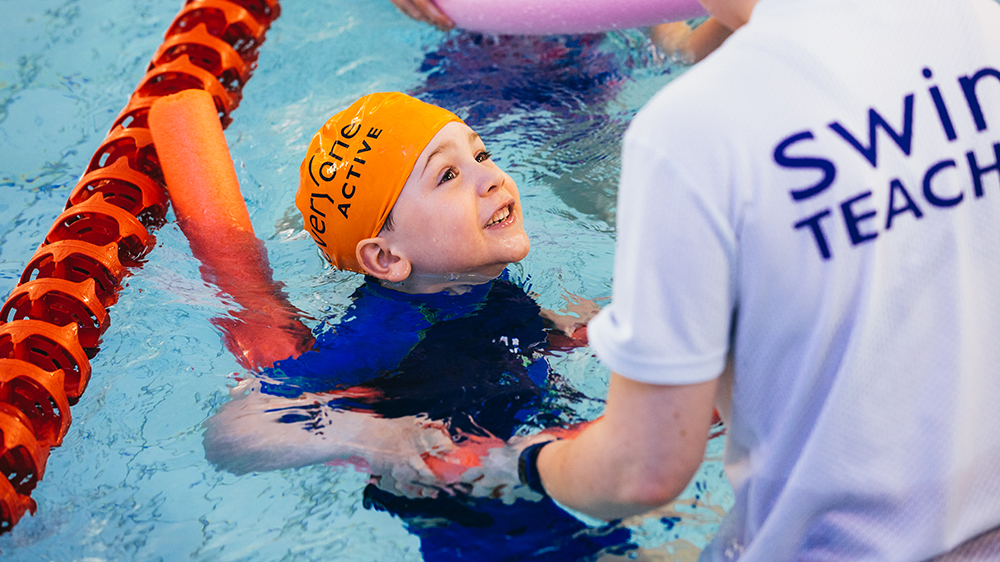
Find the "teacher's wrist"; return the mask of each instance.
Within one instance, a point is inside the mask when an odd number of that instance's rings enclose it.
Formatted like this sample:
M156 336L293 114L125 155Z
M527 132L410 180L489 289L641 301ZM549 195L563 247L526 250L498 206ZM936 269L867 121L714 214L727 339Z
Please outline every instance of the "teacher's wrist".
M521 451L518 460L518 474L521 484L544 497L549 497L542 482L538 466L538 458L542 449L558 439L546 441L532 444Z

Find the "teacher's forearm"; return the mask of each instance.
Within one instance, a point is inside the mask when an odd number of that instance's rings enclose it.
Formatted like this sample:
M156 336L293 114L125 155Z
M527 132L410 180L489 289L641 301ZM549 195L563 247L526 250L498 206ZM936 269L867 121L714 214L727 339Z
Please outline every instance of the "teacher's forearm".
M682 492L703 459L712 414L715 380L694 385L674 386L646 385L613 374L605 415L574 439L551 443L540 451L537 461L542 483L547 493L563 505L591 516L610 520L644 513L669 502Z

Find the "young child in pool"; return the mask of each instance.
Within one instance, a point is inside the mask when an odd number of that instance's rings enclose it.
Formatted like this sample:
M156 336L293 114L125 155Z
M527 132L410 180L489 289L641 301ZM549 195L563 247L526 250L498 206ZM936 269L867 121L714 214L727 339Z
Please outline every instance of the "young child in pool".
M565 388L551 389L559 376L550 373L543 354L560 330L563 348L581 345L588 313L573 318L544 313L522 287L506 278L505 267L525 257L529 250L517 185L491 159L481 138L451 112L396 92L367 95L329 120L314 136L301 166L296 205L303 214L305 227L333 267L366 274L342 318L318 331L313 348L299 356L279 359L259 377L242 382L233 399L207 421L204 439L207 458L221 468L236 473L302 466L318 463L350 464L373 475L379 483L365 488L365 505L400 515L420 538L424 559L531 560L553 547L568 561L627 544L629 532L615 525L582 533L584 526L551 503L523 487L503 486L517 475L492 487L498 499L476 498L419 487L421 473L447 474L490 461L447 458L457 442L482 441L484 449L501 445L523 427L541 428L581 421L558 416L546 405L575 394ZM448 520L448 524L426 525L428 518ZM487 476L480 489L492 489Z

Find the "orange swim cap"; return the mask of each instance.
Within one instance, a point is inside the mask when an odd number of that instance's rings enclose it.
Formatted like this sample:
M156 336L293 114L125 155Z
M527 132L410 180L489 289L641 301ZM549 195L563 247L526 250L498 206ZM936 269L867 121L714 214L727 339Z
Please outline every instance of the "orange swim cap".
M398 92L369 94L329 119L313 137L300 168L300 183L295 202L305 221L305 227L319 246L324 256L335 268L364 273L355 255L358 242L378 235L412 170L419 155L439 130L449 122L462 120L451 112Z

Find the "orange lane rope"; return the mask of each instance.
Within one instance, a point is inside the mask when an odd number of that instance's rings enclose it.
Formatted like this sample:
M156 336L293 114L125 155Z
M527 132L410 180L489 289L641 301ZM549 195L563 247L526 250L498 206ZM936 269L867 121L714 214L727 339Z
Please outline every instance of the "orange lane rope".
M0 309L0 470L5 478L0 478L0 533L9 531L28 511L35 513L36 502L29 496L43 475L50 448L60 444L70 425L70 405L78 402L91 376L90 360L98 352L100 337L109 325L108 308L114 304L129 267L137 266L155 242L150 230L163 224L168 204L162 172L147 121L149 109L157 99L183 90L198 89L210 93L223 127L231 122L230 113L239 105L242 88L255 68L258 50L272 21L280 15L278 0L189 0L171 23L145 74L69 197L66 209L57 219L22 274L19 284Z

